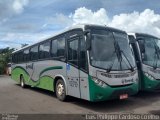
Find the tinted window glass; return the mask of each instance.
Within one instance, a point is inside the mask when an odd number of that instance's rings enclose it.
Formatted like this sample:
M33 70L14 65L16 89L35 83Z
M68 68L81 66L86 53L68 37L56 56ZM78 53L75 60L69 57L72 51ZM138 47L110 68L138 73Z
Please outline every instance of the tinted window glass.
M16 52L15 57L15 63L18 63L18 56Z
M15 63L15 56L16 55L12 54L12 63Z
M39 50L39 58L41 59L45 58L49 58L50 56L50 41L47 42L42 44L41 43Z
M29 53L29 49L25 49L27 50L24 50L23 57L25 62L29 61L30 59Z
M87 62L86 51L86 47L85 40L83 39L79 40L81 41L80 46L80 68L85 69L83 70L87 70Z
M17 53L18 56L17 57L18 61L16 62L20 63L23 62L23 51Z
M57 42L58 46L57 51L57 55L58 57L62 57L65 56L65 38L60 38L60 40L59 38Z
M59 38L57 39L52 41L52 46L51 53L52 57L64 57L65 55L65 38Z
M51 53L52 57L57 57L57 51L58 45L57 44L57 40L53 40L52 43L52 48Z
M108 70L126 70L136 67L134 57L129 45L127 34L122 32L118 32L105 30L92 30L92 34L91 45L92 48L90 54L91 65L93 65L93 66Z
M38 46L35 46L31 48L30 53L31 57L30 55L31 59L32 60L37 60L38 58Z
M68 62L69 62L77 66L78 66L78 38L72 41L69 41L68 48Z
M13 63L17 63L17 54L14 54L13 53L12 58Z

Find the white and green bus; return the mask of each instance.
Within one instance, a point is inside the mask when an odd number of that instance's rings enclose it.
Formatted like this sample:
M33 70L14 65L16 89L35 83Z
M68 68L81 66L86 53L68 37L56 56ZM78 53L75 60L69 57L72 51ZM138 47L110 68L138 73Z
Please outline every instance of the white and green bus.
M129 39L130 39L130 43L132 47L135 54L135 57L137 64L139 72L139 78L140 80L139 85L140 90L151 91L157 90L160 89L160 39L154 36L148 34L140 33L128 33Z
M23 87L27 85L53 91L55 92L58 99L62 101L66 100L66 96L72 96L90 101L102 101L110 99L124 99L131 95L138 93L138 74L134 56L130 48L129 44L129 40L126 32L111 28L103 26L91 25L77 25L65 31L50 38L32 45L28 46L17 51L13 52L12 59L13 62L12 67L12 78L18 82Z

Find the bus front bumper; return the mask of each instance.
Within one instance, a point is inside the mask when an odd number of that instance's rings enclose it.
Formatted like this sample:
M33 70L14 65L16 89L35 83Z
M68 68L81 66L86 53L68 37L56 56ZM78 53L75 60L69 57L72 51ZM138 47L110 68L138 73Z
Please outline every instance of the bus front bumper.
M126 95L130 96L136 94L138 91L138 85L137 83L133 83L133 84L127 86L111 87L112 86L102 87L98 86L94 81L90 79L89 81L90 101L104 101L114 99L120 99L121 94L122 95Z
M142 88L142 90L147 91L149 91L160 90L160 80L152 80L147 77L148 76L143 75Z

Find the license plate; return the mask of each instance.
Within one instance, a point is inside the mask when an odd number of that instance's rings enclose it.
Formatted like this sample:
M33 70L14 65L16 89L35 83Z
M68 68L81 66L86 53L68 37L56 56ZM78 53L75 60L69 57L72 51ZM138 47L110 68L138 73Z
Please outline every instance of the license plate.
M128 94L122 94L121 96L120 94L120 99L127 99L128 98Z

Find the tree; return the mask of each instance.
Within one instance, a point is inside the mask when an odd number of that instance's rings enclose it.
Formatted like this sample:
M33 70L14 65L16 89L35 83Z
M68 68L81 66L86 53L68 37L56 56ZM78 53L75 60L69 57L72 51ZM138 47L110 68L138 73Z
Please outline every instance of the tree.
M5 68L6 68L8 63L11 62L11 53L16 49L12 48L6 47L8 48L0 49L0 74L4 74L5 72Z

